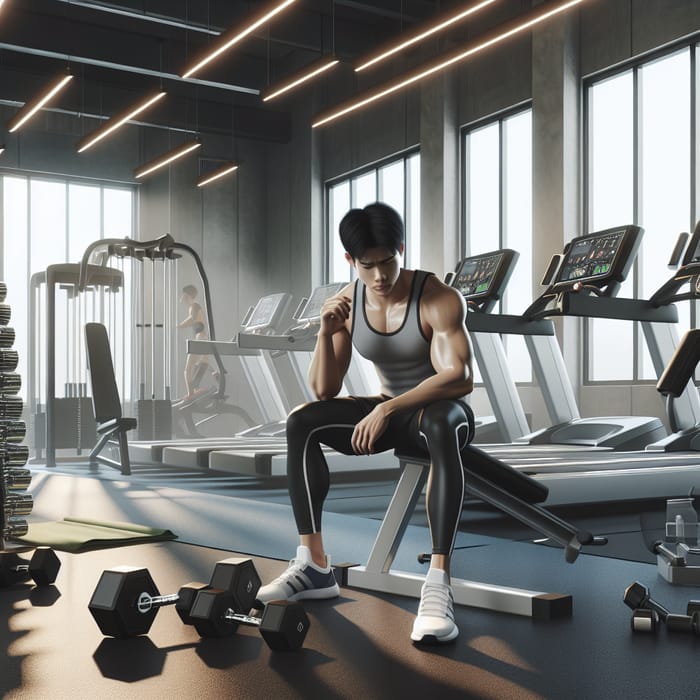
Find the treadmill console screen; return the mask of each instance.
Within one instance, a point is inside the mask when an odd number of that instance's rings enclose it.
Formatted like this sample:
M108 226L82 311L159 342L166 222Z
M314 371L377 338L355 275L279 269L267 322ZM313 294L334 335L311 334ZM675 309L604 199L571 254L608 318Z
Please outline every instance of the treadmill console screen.
M318 321L323 303L329 298L340 292L346 284L341 282L320 286L313 289L309 298L299 315L297 322L301 323Z
M460 264L455 274L451 285L463 294L466 300L488 296L492 288L497 272L501 266L505 256L503 252L497 252L488 254L465 258Z
M262 297L256 305L245 327L246 332L272 325L277 325L289 301L289 294L285 293L279 293Z
M457 265L456 270L450 284L462 294L470 310L485 313L490 312L502 297L520 255L515 250L504 248L499 250L465 258Z
M641 241L643 229L633 224L604 230L572 239L565 248L561 264L550 288L550 292L557 293L570 290L578 282L616 290L625 279L632 266Z
M683 266L700 263L700 221L698 221L686 249L682 263Z

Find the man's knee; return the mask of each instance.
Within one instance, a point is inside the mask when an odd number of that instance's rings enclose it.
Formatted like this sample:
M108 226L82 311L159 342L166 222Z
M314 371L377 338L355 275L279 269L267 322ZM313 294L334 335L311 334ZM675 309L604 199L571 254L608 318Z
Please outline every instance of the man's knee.
M287 436L299 436L308 434L313 429L324 425L327 421L327 415L323 408L324 401L316 401L300 405L292 410L289 414L286 421L286 430Z
M429 442L435 440L442 442L455 439L457 432L471 436L473 429L473 423L464 405L460 402L452 400L440 400L426 406L423 412L420 423L420 430Z

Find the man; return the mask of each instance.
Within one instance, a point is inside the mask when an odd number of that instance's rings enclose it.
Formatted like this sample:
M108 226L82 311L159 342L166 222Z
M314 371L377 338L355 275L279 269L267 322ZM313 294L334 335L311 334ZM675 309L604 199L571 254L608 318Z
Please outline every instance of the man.
M399 214L385 204L377 203L349 211L338 226L346 258L359 277L322 306L318 336L309 372L310 385L318 400L295 409L287 419L288 463L288 486L301 543L286 572L258 592L258 603L279 599L333 598L340 593L322 540L321 511L329 486L329 472L321 450L321 443L345 454L369 454L397 448L431 456L426 504L432 544L432 556L411 638L416 643L448 643L457 637L449 575L449 563L459 522L464 494L464 479L460 451L474 436L473 411L460 399L472 391L471 352L465 324L465 304L461 295L429 273L401 268L405 232ZM337 398L354 348L375 364L382 385L381 396Z

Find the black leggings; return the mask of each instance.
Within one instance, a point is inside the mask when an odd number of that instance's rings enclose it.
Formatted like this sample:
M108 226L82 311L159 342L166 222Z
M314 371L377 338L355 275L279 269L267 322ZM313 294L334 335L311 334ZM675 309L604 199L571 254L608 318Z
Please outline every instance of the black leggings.
M375 443L375 452L397 449L413 454L422 454L431 458L426 504L433 554L451 554L460 518L464 493L464 476L460 452L474 437L474 418L470 406L458 400L440 400L415 411L392 415L387 429ZM287 470L289 491L299 534L311 534L321 531L322 508L329 489L329 470L321 448L322 443L343 454L354 455L351 438L355 425L372 411L375 406L389 397L347 397L309 403L296 408L288 417L286 426L288 449Z

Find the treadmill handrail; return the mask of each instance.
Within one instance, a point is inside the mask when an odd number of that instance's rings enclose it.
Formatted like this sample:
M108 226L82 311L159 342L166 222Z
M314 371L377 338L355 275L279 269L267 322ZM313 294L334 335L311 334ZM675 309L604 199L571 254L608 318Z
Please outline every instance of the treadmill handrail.
M676 323L678 319L677 307L673 304L662 306L655 305L649 300L612 297L602 297L573 292L569 292L550 297L548 301L553 302L553 306L547 306L537 309L528 308L528 318L537 319L562 316L575 316L587 318L595 318L664 323Z

